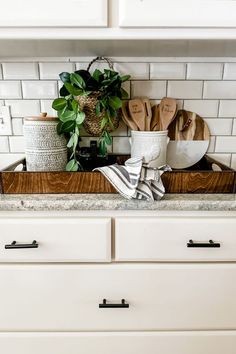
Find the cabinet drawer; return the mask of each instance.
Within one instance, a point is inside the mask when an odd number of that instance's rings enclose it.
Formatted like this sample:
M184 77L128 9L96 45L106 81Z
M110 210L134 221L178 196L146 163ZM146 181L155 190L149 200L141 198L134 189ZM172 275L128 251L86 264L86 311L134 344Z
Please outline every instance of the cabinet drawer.
M159 217L160 218L149 217L137 218L131 217L116 218L115 229L116 227L115 248L115 259L119 261L236 261L236 217L230 217Z
M75 354L81 353L82 354L119 354L123 353L130 354L142 354L146 353L151 354L201 354L220 354L224 353L231 354L235 354L236 340L236 332L232 331L220 332L166 332L156 333L152 332L116 333L17 333L13 334L9 333L0 333L0 345L2 353L7 354Z
M0 265L0 282L1 286L0 299L0 331L94 331L114 331L197 330L236 330L236 264L168 264L152 265L146 264L140 265L134 264L124 265L36 265ZM107 299L108 308L104 308L103 299ZM126 304L121 304L123 298ZM103 309L98 305L102 303Z
M2 218L0 221L1 238L0 239L0 262L109 262L111 259L111 222L110 218L24 218Z

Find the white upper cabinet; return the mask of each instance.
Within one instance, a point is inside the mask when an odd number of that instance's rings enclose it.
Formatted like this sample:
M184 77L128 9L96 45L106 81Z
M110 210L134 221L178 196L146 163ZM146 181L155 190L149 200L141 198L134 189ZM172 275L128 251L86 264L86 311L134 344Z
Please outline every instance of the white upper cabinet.
M39 0L1 0L1 10L0 27L77 27L107 27L107 0Z
M152 28L165 27L214 27L223 28L236 27L236 0L119 0L119 27L148 27Z

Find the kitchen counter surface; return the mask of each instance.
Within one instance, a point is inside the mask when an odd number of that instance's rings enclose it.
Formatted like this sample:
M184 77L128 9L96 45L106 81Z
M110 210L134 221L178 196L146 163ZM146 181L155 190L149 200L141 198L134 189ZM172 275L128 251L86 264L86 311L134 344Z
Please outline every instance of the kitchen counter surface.
M30 195L0 195L0 211L55 211L78 210L151 210L149 211L162 210L164 211L169 210L174 211L178 210L187 211L236 211L236 194L168 194L160 201L152 202L133 200L127 200L117 194L82 194L40 195L32 194Z

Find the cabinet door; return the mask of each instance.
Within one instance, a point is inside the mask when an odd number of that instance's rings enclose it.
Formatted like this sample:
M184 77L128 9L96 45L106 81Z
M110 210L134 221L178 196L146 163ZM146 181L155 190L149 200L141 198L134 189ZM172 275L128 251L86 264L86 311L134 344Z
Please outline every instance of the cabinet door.
M119 22L120 27L191 27L236 27L236 0L127 0L120 0L120 9L119 13L120 17Z
M235 354L236 340L236 331L194 332L188 332L109 332L104 332L94 333L90 332L72 333L0 333L0 343L1 353L6 354L96 354L142 354L146 353L151 354L210 354L220 354L224 353L231 354Z
M192 330L236 330L236 264L227 264L146 264L140 265L136 264L104 265L0 265L0 332L25 331L38 332L59 331L63 332L90 331L144 331L173 330L177 331Z
M8 26L9 27L35 27L39 26L46 27L107 27L107 0L30 0L1 0L1 10L0 27Z

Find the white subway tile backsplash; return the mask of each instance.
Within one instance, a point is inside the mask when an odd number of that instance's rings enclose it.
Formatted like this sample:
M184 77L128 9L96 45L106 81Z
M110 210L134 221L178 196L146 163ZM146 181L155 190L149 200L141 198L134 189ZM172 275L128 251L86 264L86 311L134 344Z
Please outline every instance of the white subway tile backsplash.
M143 97L147 97L151 99L159 99L165 96L166 96L166 82L164 81L136 81L132 82L131 80L131 97L133 98L142 96Z
M58 92L57 81L23 81L22 84L23 94L23 98L28 99L44 99L51 98L53 99L58 96Z
M220 101L219 112L219 117L236 117L236 99L234 100L222 100Z
M204 84L204 92L203 97L207 99L236 99L236 81L206 81Z
M10 150L11 152L18 153L23 153L25 150L24 137L22 136L11 136L10 138L9 136Z
M199 81L169 81L168 84L167 96L180 99L197 99L202 98L202 88L203 82Z
M75 67L74 63L67 62L61 63L50 63L42 62L44 63L39 63L40 75L40 79L59 79L59 74L62 72L74 72L75 68Z
M41 112L46 112L48 116L51 116L56 117L57 115L57 113L52 107L53 100L41 100Z
M216 153L220 152L236 153L236 136L229 136L225 137L221 136L217 136L216 140L216 144L215 151Z
M191 63L187 64L187 79L196 80L218 80L222 79L223 65L222 63Z
M130 152L130 144L129 137L114 137L113 140L113 153L122 154L129 154Z
M205 119L211 129L211 135L208 153L217 160L230 165L232 155L232 166L236 167L236 58L177 58L113 58L115 70L123 74L131 75L131 81L125 82L123 86L132 98L146 96L150 98L152 104L158 104L162 97L169 96L177 99L179 109L183 108L197 113ZM57 97L62 84L58 76L60 72L65 71L71 72L77 69L86 69L91 58L43 58L5 58L2 66L0 63L0 105L10 106L12 120L13 136L1 136L0 143L0 168L1 168L22 157L24 153L24 141L22 135L23 117L37 115L41 112L46 112L50 115L56 116L56 112L51 107L53 100ZM122 120L118 129L112 133L113 145L109 147L109 152L120 153L130 153L129 132ZM80 146L89 146L91 140L98 140L98 138L91 137L82 128L80 136L84 136ZM95 63L90 70L108 68L107 63Z
M124 90L128 93L129 99L131 95L131 82L129 81L127 81L123 83L122 86Z
M8 137L2 136L0 136L0 153L4 153L9 152L9 146Z
M208 156L212 158L218 162L219 162L227 166L230 166L231 154L217 154L213 153L215 154L207 154Z
M235 135L236 135L236 119L234 119L233 125L233 129L232 134Z
M39 100L6 100L5 103L8 106L10 106L11 116L14 117L22 117L29 116L34 115L32 116L39 115L40 111L40 109Z
M151 63L150 66L150 78L153 79L185 79L186 71L186 64L182 63Z
M218 113L218 104L219 106L218 100L185 100L184 103L184 109L190 111L194 112L203 117L216 117Z
M0 99L13 99L22 98L21 87L20 82L18 81L0 81Z
M2 64L3 70L3 75L4 79L10 80L13 79L39 79L38 63L19 63L15 62L17 63L4 63Z
M117 71L122 75L131 75L131 80L136 80L149 79L149 64L147 63L115 63L114 68Z
M205 119L205 120L207 123L210 130L211 135L231 135L232 127L233 122L232 119L223 119L215 118L217 119L208 118L210 119Z
M13 117L12 122L13 135L23 135L23 119L19 118L14 118Z
M224 70L224 74L223 79L226 80L236 80L236 63L226 63L225 66Z

